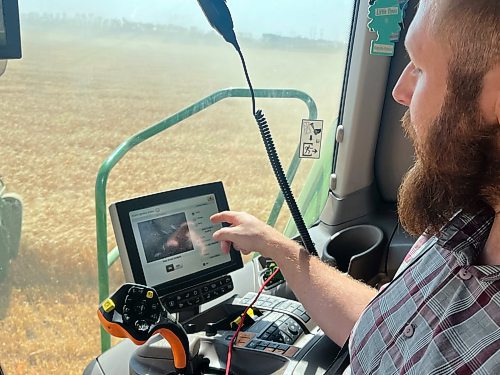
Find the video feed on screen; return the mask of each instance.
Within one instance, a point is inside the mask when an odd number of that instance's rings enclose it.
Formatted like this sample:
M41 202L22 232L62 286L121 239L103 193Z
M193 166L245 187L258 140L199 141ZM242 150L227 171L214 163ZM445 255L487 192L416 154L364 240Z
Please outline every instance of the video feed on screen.
M213 239L213 233L221 228L221 224L214 224L210 222L210 216L219 211L214 194L208 194L171 202L132 211L129 214L130 220L144 276L148 285L156 285L193 274L231 261L231 256L222 252L219 243Z
M5 24L3 10L3 0L0 0L0 46L5 46L7 43L6 29Z
M186 252L194 249L193 243L185 212L175 214L138 223L138 227L146 259L148 263Z

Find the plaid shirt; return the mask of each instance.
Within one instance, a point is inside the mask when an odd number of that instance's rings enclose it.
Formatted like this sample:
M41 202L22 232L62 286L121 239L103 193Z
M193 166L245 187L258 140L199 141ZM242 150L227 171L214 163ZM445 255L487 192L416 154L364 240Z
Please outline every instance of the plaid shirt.
M423 246L425 250L419 255L416 250L417 258L382 292L369 304L354 328L350 342L351 370L353 374L461 374L500 374L500 266L474 266L479 253L483 248L493 222L493 213L485 210L474 216L458 214L445 226L438 237L432 237Z

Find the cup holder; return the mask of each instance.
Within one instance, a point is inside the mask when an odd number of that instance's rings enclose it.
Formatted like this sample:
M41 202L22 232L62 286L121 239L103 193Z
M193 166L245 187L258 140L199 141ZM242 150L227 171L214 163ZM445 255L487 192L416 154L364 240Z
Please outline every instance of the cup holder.
M323 251L322 258L324 262L336 266L340 271L345 272L357 279L368 280L377 275L380 263L380 258L382 251L383 233L381 229L372 225L359 225L346 228L334 234L327 243Z

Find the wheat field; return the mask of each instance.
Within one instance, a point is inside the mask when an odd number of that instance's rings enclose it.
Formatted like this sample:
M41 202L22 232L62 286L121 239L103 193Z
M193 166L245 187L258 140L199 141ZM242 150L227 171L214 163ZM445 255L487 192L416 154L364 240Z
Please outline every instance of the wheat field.
M99 325L96 314L98 300L95 234L94 188L96 175L101 163L123 140L142 129L163 119L217 90L229 87L246 87L238 55L225 43L182 43L167 39L155 40L144 37L126 38L122 36L61 33L49 30L28 29L23 32L23 60L9 62L6 73L0 79L0 175L10 191L22 195L25 209L20 254L12 263L7 277L0 289L0 362L6 374L81 374L84 368L100 351ZM111 173L108 184L107 202L183 186L219 180L223 181L231 208L250 212L263 220L267 218L277 193L277 186L251 115L250 99L227 99L131 150ZM309 93L317 102L320 116L328 127L336 116L344 59L342 52L280 50L253 45L244 51L254 87L297 88ZM307 117L306 106L297 100L258 99L257 103L266 113L283 165L288 165L300 135L300 120ZM111 289L116 288L123 280L120 264L116 262L110 269ZM304 160L292 189L298 190L313 162ZM112 231L109 225L108 241L110 249L115 245ZM287 218L287 209L277 223L282 228Z

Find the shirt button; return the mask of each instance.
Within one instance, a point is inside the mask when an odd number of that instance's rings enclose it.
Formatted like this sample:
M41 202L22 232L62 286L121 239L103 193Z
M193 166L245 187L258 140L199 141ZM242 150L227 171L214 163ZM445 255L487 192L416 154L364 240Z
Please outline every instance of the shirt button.
M407 325L406 325L403 331L403 335L408 338L413 336L414 332L414 328L413 325L409 324Z
M472 276L472 274L467 270L463 268L459 271L458 276L463 280L469 280Z

